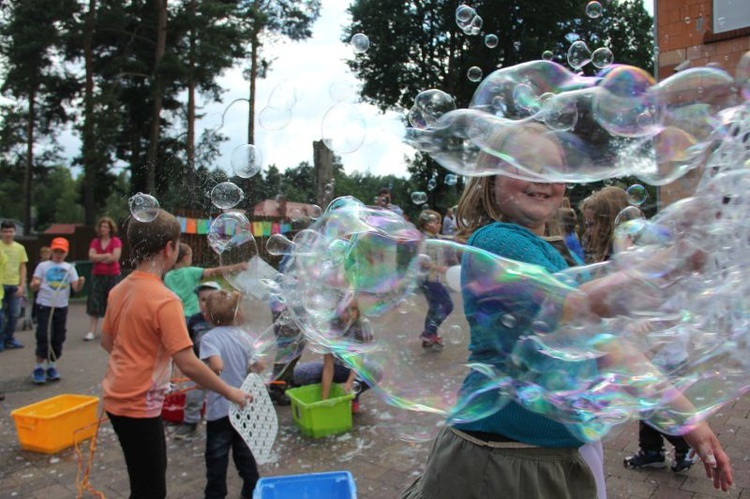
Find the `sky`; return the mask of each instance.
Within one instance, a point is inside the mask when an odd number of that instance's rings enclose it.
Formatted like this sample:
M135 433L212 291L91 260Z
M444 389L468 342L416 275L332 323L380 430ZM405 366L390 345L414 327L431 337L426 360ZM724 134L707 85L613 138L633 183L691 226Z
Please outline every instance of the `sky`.
M358 83L344 62L355 56L352 45L341 41L342 29L349 21L347 10L351 0L323 0L321 15L313 27L313 37L301 42L282 42L264 47L265 55L274 58L267 78L257 80L255 147L262 157L262 169L274 164L282 170L305 161L313 164L312 143L326 135L347 137L350 141L345 141L335 151L340 157L348 174L357 171L374 175L388 175L407 176L407 160L414 152L400 140L403 134L403 113L390 112L383 114L373 106L357 102ZM221 155L215 166L232 173L231 154L236 148L247 146L247 124L249 85L242 77L244 63L220 76L219 85L227 90L221 103L199 101L201 118L197 124L199 136L203 129L217 129L229 139L221 145ZM62 137L68 157L76 156L81 144L69 131ZM333 118L348 111L346 123L358 122L360 126L335 127ZM271 121L272 126L265 127L263 117L274 112L288 119ZM643 0L647 10L653 13L653 0ZM268 110L262 113L267 108L289 107L286 113ZM291 95L297 96L292 106ZM335 107L326 120L326 114ZM286 121L288 125L280 127Z

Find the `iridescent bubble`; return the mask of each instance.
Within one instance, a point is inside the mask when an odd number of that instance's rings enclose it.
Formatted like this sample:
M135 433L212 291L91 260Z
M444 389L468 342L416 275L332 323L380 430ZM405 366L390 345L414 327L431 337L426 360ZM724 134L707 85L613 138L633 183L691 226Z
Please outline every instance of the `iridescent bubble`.
M241 188L232 182L227 181L218 184L211 190L210 197L213 205L221 209L229 209L235 206L244 199L244 193Z
M594 19L598 18L602 15L603 9L601 3L595 0L591 0L586 6L585 12L588 17Z
M322 138L326 146L332 151L338 154L349 154L358 150L364 143L366 136L366 120L357 106L342 103L336 105L327 111L323 118L321 126Z
M261 171L262 167L263 158L261 150L252 144L247 144L236 147L232 152L230 157L230 161L234 174L242 178L251 178Z
M411 194L411 202L417 205L422 205L428 202L428 195L424 192L420 191L416 191Z
M646 72L637 68L620 66L610 70L600 83L600 91L595 95L593 104L596 121L615 136L635 137L651 135L659 131L662 119L663 109L658 94L652 90L654 79Z
M498 36L494 34L487 34L484 41L486 46L489 48L496 48L499 42Z
M427 186L427 190L430 191L434 190L437 186L437 180L434 178L432 178L428 181Z
M515 105L522 109L526 110L533 114L540 110L539 97L531 86L525 83L520 83L513 90L513 98Z
M272 234L268 239L266 243L266 251L271 255L277 256L281 256L290 252L293 248L293 243L285 235L281 234Z
M641 206L648 198L648 192L644 186L639 184L634 184L626 189L626 193L628 198L628 202L632 205L637 206Z
M370 45L370 41L366 34L358 33L353 35L350 42L354 50L355 54L360 54L364 53L369 49Z
M252 227L249 221L245 215L239 212L226 212L221 214L213 220L209 228L209 232L207 237L209 244L214 251L219 254L226 250L244 245L252 239L254 245L254 238L252 234Z
M151 222L158 216L160 208L158 200L151 195L140 192L129 198L128 203L131 216L141 222Z
M467 77L470 81L474 82L478 82L481 81L483 74L482 69L476 66L471 66L467 71Z
M458 182L458 176L454 174L446 174L444 179L444 183L449 186L455 186Z
M266 106L261 110L258 116L258 124L267 131L278 131L284 129L291 123L292 117L292 109L278 109Z
M547 61L551 61L554 57L554 53L553 52L549 50L545 50L542 54L542 59Z
M614 60L614 56L610 49L606 47L600 47L594 51L591 57L591 61L594 66L598 68L604 68L610 66Z
M592 54L589 48L585 42L578 40L570 45L567 55L567 59L568 63L574 70L578 70L590 62Z
M435 125L441 116L448 112L456 109L456 105L454 99L448 94L440 90L435 89L431 89L419 93L415 98L414 105L410 111L408 117L410 123L413 127L422 129L431 127Z

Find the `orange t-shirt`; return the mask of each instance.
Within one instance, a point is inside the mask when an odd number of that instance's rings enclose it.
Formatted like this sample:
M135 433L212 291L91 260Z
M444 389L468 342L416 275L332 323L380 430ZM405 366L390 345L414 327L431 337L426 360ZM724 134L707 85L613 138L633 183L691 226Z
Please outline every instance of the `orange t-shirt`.
M180 299L162 283L158 277L150 273L135 271L110 291L101 333L111 335L113 340L108 369L102 384L104 409L114 415L138 418L158 417L161 413L164 397L171 375L173 354L193 346L188 333Z

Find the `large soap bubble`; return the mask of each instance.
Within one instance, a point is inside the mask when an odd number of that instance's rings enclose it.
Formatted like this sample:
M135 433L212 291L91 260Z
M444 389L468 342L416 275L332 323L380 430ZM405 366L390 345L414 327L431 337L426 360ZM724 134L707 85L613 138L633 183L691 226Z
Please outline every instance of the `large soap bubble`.
M425 128L434 126L442 115L457 108L454 99L448 94L440 90L434 89L425 91L419 93L415 99L414 105L410 111L408 118L411 125L416 128Z
M132 217L141 222L152 222L158 215L160 207L158 200L151 195L139 192L131 197L128 201L129 209Z

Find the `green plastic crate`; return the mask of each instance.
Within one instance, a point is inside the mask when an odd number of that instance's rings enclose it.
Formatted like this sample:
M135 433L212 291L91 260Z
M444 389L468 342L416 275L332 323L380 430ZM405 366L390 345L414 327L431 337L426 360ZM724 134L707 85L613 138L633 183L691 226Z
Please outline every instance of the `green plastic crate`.
M285 392L292 401L291 408L294 422L304 435L316 438L346 432L352 428L351 401L355 394L347 394L342 387L336 384L332 385L329 398L321 401L321 384L314 384L290 389Z

